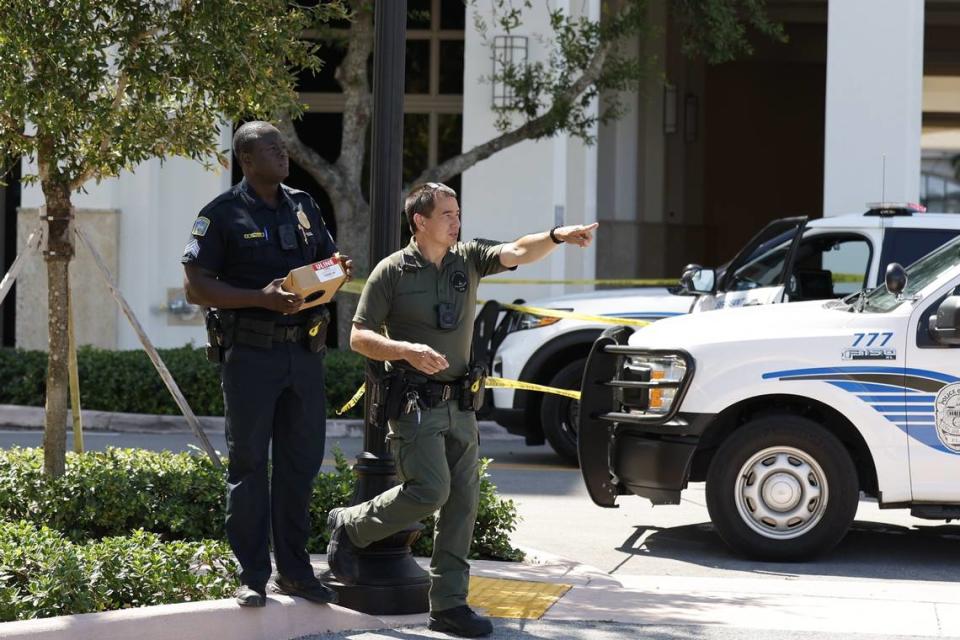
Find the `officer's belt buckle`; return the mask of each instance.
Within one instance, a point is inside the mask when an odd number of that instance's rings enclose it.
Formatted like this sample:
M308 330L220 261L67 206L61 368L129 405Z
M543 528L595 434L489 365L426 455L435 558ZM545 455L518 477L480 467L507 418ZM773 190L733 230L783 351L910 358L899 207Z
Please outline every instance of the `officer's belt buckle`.
M441 398L441 402L445 402L451 399L453 394L453 390L452 385L444 384L442 388Z
M287 326L277 327L281 330L278 333L278 340L282 342L294 342L298 340L300 336L300 327L296 325Z

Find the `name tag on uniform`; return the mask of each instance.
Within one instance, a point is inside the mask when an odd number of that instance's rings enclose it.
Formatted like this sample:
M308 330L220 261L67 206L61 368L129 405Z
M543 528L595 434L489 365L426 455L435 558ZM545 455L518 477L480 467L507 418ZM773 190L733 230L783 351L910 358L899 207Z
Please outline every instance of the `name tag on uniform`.
M251 239L258 239L266 237L265 233L261 231L262 232L258 232L244 233L243 238L248 240Z

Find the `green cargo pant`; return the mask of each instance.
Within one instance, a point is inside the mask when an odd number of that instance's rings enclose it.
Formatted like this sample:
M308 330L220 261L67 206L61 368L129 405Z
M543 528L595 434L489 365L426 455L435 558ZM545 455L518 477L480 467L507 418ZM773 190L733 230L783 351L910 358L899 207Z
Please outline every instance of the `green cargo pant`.
M466 604L469 579L468 555L472 539L479 498L478 427L474 411L459 411L456 399L421 412L420 422L414 412L389 423L391 446L401 484L367 501L343 510L344 529L357 547L365 547L439 511L434 534L434 547L430 568L430 607L434 612Z

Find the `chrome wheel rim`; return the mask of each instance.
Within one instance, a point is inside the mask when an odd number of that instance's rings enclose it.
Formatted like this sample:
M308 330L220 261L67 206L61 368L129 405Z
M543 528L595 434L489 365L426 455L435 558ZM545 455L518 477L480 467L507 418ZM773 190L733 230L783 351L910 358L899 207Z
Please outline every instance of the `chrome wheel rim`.
M735 490L735 501L740 517L748 527L765 538L784 540L798 538L814 528L824 516L828 497L828 488L824 472L815 459L804 451L790 447L771 447L758 452L748 459L738 472Z

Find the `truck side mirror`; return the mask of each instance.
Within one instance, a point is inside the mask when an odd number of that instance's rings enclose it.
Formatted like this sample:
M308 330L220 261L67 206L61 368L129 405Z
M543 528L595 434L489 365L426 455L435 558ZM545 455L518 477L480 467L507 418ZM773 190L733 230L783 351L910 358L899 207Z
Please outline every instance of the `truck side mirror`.
M898 263L894 262L889 264L886 268L885 275L885 282L886 290L890 293L899 296L905 288L907 283L907 276L903 267Z
M680 280L682 293L689 295L693 295L710 294L714 292L715 286L716 274L714 269L707 269L695 264L690 264L685 267Z
M945 345L960 345L960 295L951 295L944 299L938 308L935 316L930 316L928 328L930 336L935 342Z

